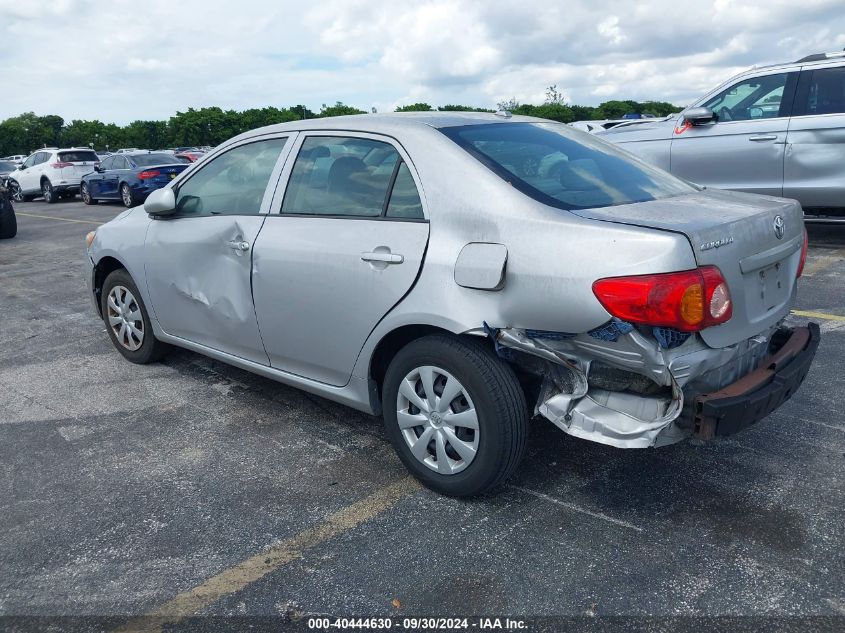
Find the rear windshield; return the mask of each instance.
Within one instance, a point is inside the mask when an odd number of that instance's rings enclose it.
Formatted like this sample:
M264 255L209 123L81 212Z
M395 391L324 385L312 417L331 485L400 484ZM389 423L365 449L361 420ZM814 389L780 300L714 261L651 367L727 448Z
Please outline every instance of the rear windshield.
M61 162L69 162L73 163L80 162L96 162L100 160L96 153L92 151L74 151L70 152L60 152L57 159Z
M606 142L558 123L498 123L440 128L443 133L520 191L545 204L564 209L587 209L656 200L696 191L694 187L642 161Z
M137 166L142 167L171 164L177 164L180 162L173 155L160 153L151 153L151 154L131 156L130 160Z

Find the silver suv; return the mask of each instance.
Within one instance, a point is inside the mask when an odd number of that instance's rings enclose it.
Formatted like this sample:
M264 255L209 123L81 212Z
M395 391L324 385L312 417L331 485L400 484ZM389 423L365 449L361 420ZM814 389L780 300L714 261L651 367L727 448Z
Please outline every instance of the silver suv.
M617 144L679 177L707 186L797 199L806 210L820 212L845 211L845 52L810 55L792 63L754 68L734 77L703 97L679 114L656 121L599 132L601 137Z

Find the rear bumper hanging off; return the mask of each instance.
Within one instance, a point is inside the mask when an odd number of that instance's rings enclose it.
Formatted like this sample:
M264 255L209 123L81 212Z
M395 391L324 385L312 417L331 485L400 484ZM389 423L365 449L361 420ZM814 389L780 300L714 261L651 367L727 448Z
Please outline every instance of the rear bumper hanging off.
M761 420L779 407L792 396L805 379L818 347L820 339L819 325L811 323L806 327L793 329L790 336L780 349L769 357L764 358L756 370L716 392L698 395L694 400L695 423L693 437L706 440L735 433Z

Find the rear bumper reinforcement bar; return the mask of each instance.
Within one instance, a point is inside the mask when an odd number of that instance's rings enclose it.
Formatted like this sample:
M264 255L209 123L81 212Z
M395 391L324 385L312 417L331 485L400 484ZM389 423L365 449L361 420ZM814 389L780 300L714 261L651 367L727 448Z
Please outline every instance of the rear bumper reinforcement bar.
M792 396L804 380L817 350L820 339L819 325L810 322L807 327L794 328L785 343L773 354L763 359L756 370L716 392L698 395L694 400L695 427L693 437L706 440L733 434L757 422L771 413Z

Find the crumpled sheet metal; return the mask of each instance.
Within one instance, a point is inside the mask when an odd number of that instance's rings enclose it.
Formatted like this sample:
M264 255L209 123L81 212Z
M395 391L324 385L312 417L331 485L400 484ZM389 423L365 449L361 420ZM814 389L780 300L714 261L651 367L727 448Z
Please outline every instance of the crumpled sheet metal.
M546 359L561 368L545 375L535 410L570 435L622 448L641 448L664 445L680 441L691 434L691 430L674 424L681 414L684 406L684 385L713 370L729 364L736 359L758 354L765 349L768 336L763 336L723 349L710 349L697 337L691 337L681 345L670 349L662 348L656 340L651 340L634 329L613 341L603 341L585 334L560 340L530 338L521 330L512 328L496 329L487 327L499 347L514 349ZM610 391L590 387L588 378L592 361L600 361L608 365L647 376L657 384L671 389L671 398Z

